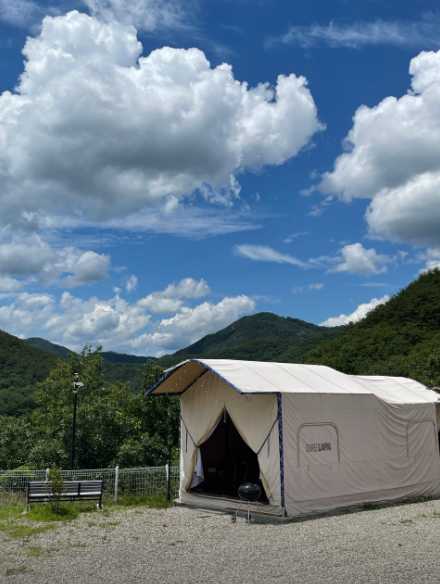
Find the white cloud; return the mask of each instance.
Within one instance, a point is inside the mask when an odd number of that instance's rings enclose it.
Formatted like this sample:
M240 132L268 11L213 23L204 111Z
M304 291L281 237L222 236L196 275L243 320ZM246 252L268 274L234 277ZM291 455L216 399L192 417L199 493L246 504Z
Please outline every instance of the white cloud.
M236 255L255 261L278 263L284 263L303 268L308 267L306 263L298 259L291 255L280 252L268 246L248 244L235 245L234 251Z
M297 294L303 293L309 291L319 291L323 289L324 288L324 284L320 282L316 282L318 283L312 283L308 285L294 286L292 289L292 293Z
M161 293L152 293L139 301L139 305L155 314L176 312L182 305L182 301L178 299L174 298L167 298L162 296Z
M268 246L248 244L235 245L234 249L234 253L239 256L255 261L288 264L304 269L326 269L330 272L344 272L367 276L382 273L387 270L387 265L392 262L395 258L377 253L374 248L367 249L360 242L343 246L336 256L321 256L303 261L289 254L282 253ZM310 289L322 287L320 283L310 285ZM303 291L305 287L301 286L293 289L297 291Z
M154 292L139 300L138 304L156 314L163 313L168 313L175 312L181 308L185 299L197 299L209 294L210 290L208 284L204 279L198 280L191 278L184 278L179 282L168 285L163 291Z
M63 272L71 272L71 274L64 279L62 283L65 287L74 287L95 282L103 279L107 277L110 266L110 260L109 256L91 251L80 252L76 250L70 250L66 256L66 263L61 268Z
M293 242L297 239L302 237L308 235L308 232L302 231L303 232L298 232L292 233L287 236L283 239L283 241L285 244L289 244Z
M28 276L42 273L47 269L52 267L52 262L55 254L48 244L36 236L23 240L14 240L4 243L0 243L0 274L12 276Z
M227 326L240 317L253 312L255 308L255 301L244 295L234 297L226 297L217 304L205 302L193 308L183 307L175 316L161 321L153 333L143 335L133 341L133 346L138 348L144 346L155 346L167 351L172 351L194 342L207 334L215 332Z
M21 28L27 28L35 24L39 20L41 20L43 13L42 7L38 5L38 3L31 0L0 0L0 20L10 25Z
M368 275L383 273L387 270L387 265L390 261L390 257L379 254L373 248L369 249L365 248L361 243L347 244L341 249L339 261L331 271L340 272L345 272L367 276Z
M150 32L159 29L178 29L186 27L186 15L182 3L176 0L82 0L85 5L89 8L92 14L99 18L109 22L117 22L132 25L139 30L142 30Z
M389 45L401 47L440 47L439 16L428 15L420 20L402 21L390 21L382 20L341 23L332 21L325 25L317 24L306 26L295 25L290 27L286 33L277 39L269 39L268 45L279 43L298 46L305 48L311 48L324 46L331 47L339 47L358 48L366 46L383 45Z
M258 229L261 227L248 212L244 213L236 209L232 211L226 209L187 206L179 204L177 208L170 211L165 211L161 209L149 209L121 218L113 219L106 223L111 229L169 234L187 237L194 239L201 239L226 234ZM99 227L99 223L88 224L92 227Z
M381 298L374 298L367 303L360 304L351 314L340 314L339 316L331 317L321 323L321 326L333 327L336 326L346 325L350 323L354 323L359 321L366 317L368 313L378 306L387 302L390 298L387 294Z
M0 293L6 293L15 292L19 290L22 286L22 284L17 280L8 276L1 276L0 274Z
M138 280L137 276L132 274L133 275L130 275L126 282L125 288L128 293L130 293L136 290L138 284Z
M41 336L74 349L81 349L86 343L99 344L108 349L136 352L142 354L160 354L180 348L205 335L216 331L255 309L255 301L247 296L225 297L217 303L204 302L194 306L184 306L182 300L178 300L175 309L169 318L155 320L153 310L141 302L130 303L116 294L110 298L91 297L84 299L65 291L58 300L51 294L12 293L0 295L0 328L22 337ZM194 302L196 297L189 299Z
M353 126L345 139L346 151L338 157L333 170L323 176L320 187L323 192L337 196L346 201L356 198L372 198L366 217L371 233L385 238L436 247L440 242L440 114L438 106L440 99L440 52L422 52L410 62L411 87L407 94L399 98L388 97L373 107L361 106L355 114Z
M167 286L163 292L163 296L173 298L194 299L203 297L210 293L210 289L207 283L204 279L196 280L192 278L185 278L177 283L173 283Z
M84 251L71 247L56 248L51 246L44 240L35 234L30 236L19 233L5 241L0 241L0 277L7 277L20 278L22 282L33 281L48 285L57 281L65 287L73 287L91 283L101 280L107 277L111 259L106 255L97 253L93 251Z
M426 272L438 269L440 269L440 248L434 249L436 248L432 248L421 254L421 259L426 262L424 268L421 272Z
M321 127L314 102L303 77L279 75L275 88L263 83L253 88L235 79L231 67L225 63L213 69L201 50L164 47L144 56L134 28L114 21L102 22L93 17L73 11L63 16L44 18L40 36L27 40L24 50L25 70L14 93L7 91L0 95L0 166L2 222L16 224L20 221L60 226L65 221L119 221L146 208L174 208L179 199L198 191L237 195L236 176L240 172L283 163L298 153Z

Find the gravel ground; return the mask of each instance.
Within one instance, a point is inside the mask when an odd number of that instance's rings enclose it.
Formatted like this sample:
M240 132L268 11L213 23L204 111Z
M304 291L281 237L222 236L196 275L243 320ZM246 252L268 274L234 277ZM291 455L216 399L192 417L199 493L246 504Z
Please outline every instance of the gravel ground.
M0 532L0 582L23 584L103 583L110 584L187 584L209 583L247 584L276 582L305 584L330 583L345 584L372 583L377 584L436 583L440 581L440 501L428 501L279 525L265 524L247 524L240 518L236 525L225 515L182 508L163 510L133 508L104 515L98 512L83 515L73 522L20 541L12 540Z

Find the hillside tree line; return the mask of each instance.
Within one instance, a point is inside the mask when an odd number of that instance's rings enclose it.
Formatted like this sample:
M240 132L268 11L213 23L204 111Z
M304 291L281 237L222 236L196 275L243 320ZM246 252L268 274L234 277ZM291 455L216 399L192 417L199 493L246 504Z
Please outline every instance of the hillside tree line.
M83 385L78 394L76 445L76 468L102 468L118 464L125 467L138 466L161 465L177 457L179 407L178 400L172 397L145 398L143 390L134 391L128 383L113 383L106 381L103 372L103 360L99 349L85 348L79 356L73 356L67 361L59 360L44 381L37 384L33 398L35 406L31 411L18 416L0 415L0 469L9 469L24 466L43 468L54 465L64 468L69 468L72 442L73 394L72 390L73 374L77 372ZM146 364L143 388L156 380L162 371L156 365Z

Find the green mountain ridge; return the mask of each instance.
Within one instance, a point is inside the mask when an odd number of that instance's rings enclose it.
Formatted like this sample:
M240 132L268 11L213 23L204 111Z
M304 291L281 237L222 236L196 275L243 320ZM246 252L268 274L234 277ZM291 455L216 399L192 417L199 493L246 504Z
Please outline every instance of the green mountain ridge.
M198 357L269 361L290 361L301 360L308 351L317 343L325 339L331 338L340 333L340 329L321 327L295 318L283 317L267 312L263 312L249 316L245 316L218 332L208 335L191 345L173 354L161 357L158 362L162 365L169 366L185 359Z
M349 374L382 375L411 377L427 385L440 385L440 270L434 270L422 275L384 304L379 306L371 312L360 322L347 326L337 338L324 341L309 351L305 358L305 362L325 364Z
M348 374L392 375L412 377L427 385L440 385L440 271L436 270L422 275L385 304L377 307L360 322L343 327L325 328L296 319L265 312L241 318L224 329L204 337L186 348L158 359L108 352L102 352L105 379L109 382L126 382L135 390L140 390L144 384L145 364L152 360L161 367L168 367L188 358L198 357L326 364ZM16 415L33 408L32 394L37 382L45 379L58 360L74 355L69 349L38 338L23 340L0 330L0 414Z
M139 390L143 387L146 363L153 361L162 367L167 367L187 358L196 357L210 357L255 360L300 360L309 349L320 340L333 337L338 331L317 326L300 320L287 317L281 317L271 313L260 313L242 318L216 333L208 335L186 348L159 359L102 351L104 376L107 382L126 382L135 390ZM2 385L4 398L0 404L0 414L20 412L32 409L33 404L32 395L35 384L45 378L58 359L69 359L76 354L67 348L38 337L22 340L2 332L4 336L3 353L7 355L9 345L11 349L11 355L16 354L15 360L0 359L0 375L3 381Z
M55 356L30 345L21 339L0 330L0 414L18 415L33 407L32 393L36 383L46 378L51 370L55 365L57 360Z

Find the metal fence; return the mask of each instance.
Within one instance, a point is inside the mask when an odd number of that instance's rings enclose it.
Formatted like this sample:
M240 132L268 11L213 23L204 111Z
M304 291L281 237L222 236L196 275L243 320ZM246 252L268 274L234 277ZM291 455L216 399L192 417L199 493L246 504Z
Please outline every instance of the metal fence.
M64 480L103 480L104 496L117 502L120 497L129 496L169 496L173 499L177 497L179 485L179 466L165 466L155 467L119 468L62 470L61 473ZM11 501L11 499L21 500L25 498L28 481L32 480L49 481L49 469L41 470L20 470L0 470L0 504Z

